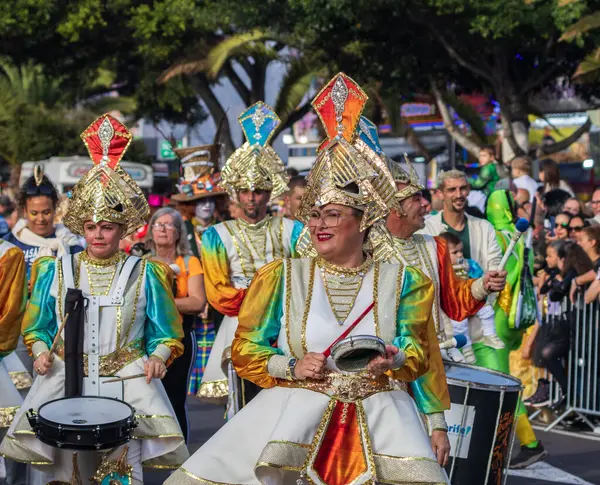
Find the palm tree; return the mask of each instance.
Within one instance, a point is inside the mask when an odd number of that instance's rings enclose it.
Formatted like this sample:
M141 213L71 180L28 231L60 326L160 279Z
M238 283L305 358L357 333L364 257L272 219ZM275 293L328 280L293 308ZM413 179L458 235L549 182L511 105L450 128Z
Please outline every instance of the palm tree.
M586 56L579 65L572 77L576 82L585 83L595 83L600 81L600 47L597 47L594 51ZM562 41L569 41L581 36L584 33L600 28L600 11L598 11L583 17L578 21L566 29L560 39Z
M212 91L211 84L222 78L228 79L245 105L249 106L258 101L264 100L267 71L270 65L277 63L285 64L287 68L286 73L282 81L274 107L282 121L274 137L303 117L310 109L310 98L307 94L314 80L325 75L326 71L323 67L313 65L294 48L290 42L259 30L236 34L221 39L211 47L198 47L193 55L171 66L158 78L158 82L165 83L177 76L184 75L190 76L192 82L216 123L223 118L222 140L230 154L234 149L230 128L225 115L226 111ZM245 83L243 77L250 81Z

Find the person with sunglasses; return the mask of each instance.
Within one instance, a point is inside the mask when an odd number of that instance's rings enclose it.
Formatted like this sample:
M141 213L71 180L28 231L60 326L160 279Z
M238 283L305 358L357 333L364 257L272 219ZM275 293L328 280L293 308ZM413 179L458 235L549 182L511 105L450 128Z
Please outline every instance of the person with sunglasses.
M22 213L23 218L18 221L9 234L4 237L5 240L20 248L24 253L27 275L27 281L29 281L32 264L38 258L44 256L61 256L78 253L83 250L80 239L61 224L55 224L55 217L59 200L59 196L55 187L44 173L41 166L36 166L33 175L28 178L22 186L17 196L18 208Z
M545 234L545 238L548 243L559 240L567 240L569 237L569 222L573 216L566 212L560 212L554 219L554 227L549 229Z
M577 216L572 216L569 222L568 231L570 240L576 243L580 242L583 229L590 224L584 219L586 218L582 215L575 215Z

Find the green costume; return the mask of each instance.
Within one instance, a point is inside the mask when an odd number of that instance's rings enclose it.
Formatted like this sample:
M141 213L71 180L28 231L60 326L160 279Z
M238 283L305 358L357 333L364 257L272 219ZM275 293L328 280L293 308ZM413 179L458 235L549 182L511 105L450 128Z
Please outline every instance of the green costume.
M535 294L531 291L525 291L524 297L521 303L520 322L519 328L515 328L519 310L518 298L521 291L521 274L523 269L525 244L521 237L509 258L505 268L508 274L505 288L498 296L494 304L496 333L505 345L504 349L496 350L497 361L498 367L489 367L485 364L495 364L490 356L477 364L485 367L510 374L509 356L510 352L519 348L525 331L535 320ZM516 205L510 192L503 190L498 190L491 193L486 203L486 217L496 230L496 234L499 245L505 252L515 231ZM537 441L527 417L527 410L520 400L517 409L517 433L522 445L533 447L537 446ZM529 253L528 263L533 271L533 254Z
M479 190L483 191L488 197L495 189L496 184L500 179L496 167L495 163L492 162L485 165L480 168L479 176L476 178L469 178L468 180L470 184L472 189Z

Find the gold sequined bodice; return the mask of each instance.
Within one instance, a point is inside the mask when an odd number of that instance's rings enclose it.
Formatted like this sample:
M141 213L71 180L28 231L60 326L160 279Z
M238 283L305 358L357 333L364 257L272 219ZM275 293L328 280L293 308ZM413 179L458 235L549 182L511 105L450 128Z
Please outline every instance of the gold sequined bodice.
M332 264L319 257L317 263L321 271L325 291L330 305L339 324L343 325L354 306L357 297L363 282L365 275L373 264L373 260L369 257L358 268L343 268Z

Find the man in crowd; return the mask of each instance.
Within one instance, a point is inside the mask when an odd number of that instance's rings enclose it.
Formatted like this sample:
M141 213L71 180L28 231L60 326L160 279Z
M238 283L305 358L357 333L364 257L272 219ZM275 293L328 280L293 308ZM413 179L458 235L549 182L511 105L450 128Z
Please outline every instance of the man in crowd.
M302 224L284 218L267 215L268 203L288 191L288 177L284 165L268 142L280 121L272 109L260 101L240 114L239 121L247 141L231 155L221 173L221 185L239 205L240 211L237 219L216 224L205 231L202 237L201 255L207 299L213 308L225 316L216 336L197 396L202 400L215 403L223 403L229 396L228 417L232 416L252 398L257 391L246 382L239 382L230 360L230 349L237 326L237 317L248 287L255 274L261 267L275 259L294 256L296 243L302 229Z
M600 186L595 189L595 190L592 195L591 204L591 206L593 214L593 220L599 224L600 224Z
M526 157L515 157L511 163L511 170L513 179L512 181L517 188L518 189L523 189L527 191L529 196L529 202L533 202L539 184L531 176L531 169L532 171L531 161Z
M300 175L296 175L291 177L289 184L288 183L289 189L285 197L285 215L290 219L294 220L296 219L295 215L305 191L307 183L306 178Z
M437 184L444 201L443 210L439 213L426 219L424 233L433 236L437 236L444 232L454 233L463 243L463 254L465 258L472 259L478 263L485 272L496 270L502 258L502 252L498 244L494 227L486 220L470 216L466 213L468 193L470 189L465 173L457 170L450 170L439 174ZM495 356L495 348L484 343L482 332L475 331L473 337L473 348L478 365L494 368L497 366ZM479 329L478 320L475 316L470 323L471 331Z

